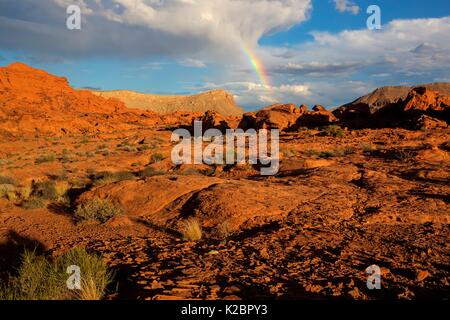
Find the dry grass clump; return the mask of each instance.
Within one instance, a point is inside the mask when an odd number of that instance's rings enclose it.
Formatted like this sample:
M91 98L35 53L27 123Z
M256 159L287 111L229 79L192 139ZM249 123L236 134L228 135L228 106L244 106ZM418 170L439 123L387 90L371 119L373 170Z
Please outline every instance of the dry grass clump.
M101 223L105 223L110 219L115 216L123 214L123 210L120 206L109 200L105 199L91 199L79 204L75 212L75 217L81 221L97 221Z
M113 280L113 274L99 256L87 253L84 249L80 249L76 248L64 254L58 258L52 261L47 259L43 256L38 256L35 251L25 251L22 256L21 264L17 271L17 275L11 276L6 283L0 286L0 300L99 300L103 298L106 291L106 287ZM76 289L72 290L68 288L67 281L71 275L67 273L67 268L73 265L80 267L81 285L81 289Z
M14 185L10 184L0 184L0 198L6 198L11 201L11 198L15 198L15 194L16 188Z
M103 171L105 172L100 172L94 175L93 180L93 184L96 186L100 186L116 182L127 180L131 180L135 178L135 176L132 172L126 171L117 172L113 172Z
M39 164L51 162L55 161L56 157L55 158L55 154L44 154L46 155L42 155L37 158L36 157L35 164Z
M200 222L196 219L195 218L191 218L186 221L185 222L184 228L182 233L183 237L183 240L188 241L197 241L201 239L202 237L202 230Z

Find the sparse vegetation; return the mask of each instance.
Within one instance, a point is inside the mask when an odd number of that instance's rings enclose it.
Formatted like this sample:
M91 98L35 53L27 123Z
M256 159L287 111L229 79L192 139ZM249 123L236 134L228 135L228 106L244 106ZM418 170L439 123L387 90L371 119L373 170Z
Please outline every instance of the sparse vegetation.
M60 197L59 196L55 181L47 180L48 181L35 182L32 187L32 196L44 200L56 200Z
M36 157L35 164L39 164L51 162L55 161L55 155L53 154L45 154L47 155L42 155L37 158Z
M364 153L369 153L373 151L373 147L371 143L363 143L361 146L362 149Z
M9 199L11 195L11 194L15 192L15 186L11 184L0 184L0 198L5 198Z
M123 214L123 210L120 206L109 200L105 199L92 199L79 204L75 212L75 217L81 221L97 221L101 223L105 223L110 219L115 216Z
M16 276L10 277L6 284L0 287L0 300L99 300L103 298L107 285L113 280L113 274L99 256L87 253L84 249L80 249L76 248L64 254L58 258L52 261L42 256L38 256L35 251L25 251L22 256L21 263ZM67 268L72 265L76 265L82 270L81 279L81 290L70 290L66 283L68 279Z
M153 169L155 168L149 167L147 167L138 172L138 174L140 178L145 178L160 175L164 174L163 172Z
M340 127L336 125L331 125L326 128L325 129L324 131L327 135L335 137L344 137L345 135L345 131Z
M216 231L218 236L225 239L229 237L231 233L231 229L230 225L228 221L225 221L218 225Z
M17 185L17 184L16 180L10 177L6 176L0 176L0 185L4 184L13 185Z
M104 171L106 172L101 172L94 175L93 180L94 185L97 186L105 185L111 183L127 180L131 180L135 178L135 175L131 172L127 171L113 172Z
M302 153L307 157L311 157L316 156L320 153L316 150L310 149L306 150Z
M287 158L289 158L293 157L297 155L297 151L295 149L289 148L287 148L282 150L283 155Z
M327 159L335 156L335 155L334 151L323 151L318 154L318 157L321 158Z
M141 152L143 151L150 150L151 148L149 145L145 144L139 146L138 145L137 150Z
M21 203L21 207L27 210L31 210L35 209L44 208L46 205L45 201L42 200L42 199L34 197L31 197L25 200Z
M162 162L160 161L164 160L164 156L163 155L159 153L154 153L156 154L152 154L151 159L152 162L155 163Z
M201 239L202 237L202 229L200 223L197 219L193 218L189 218L191 219L186 220L182 234L183 236L183 240L188 241L197 241Z

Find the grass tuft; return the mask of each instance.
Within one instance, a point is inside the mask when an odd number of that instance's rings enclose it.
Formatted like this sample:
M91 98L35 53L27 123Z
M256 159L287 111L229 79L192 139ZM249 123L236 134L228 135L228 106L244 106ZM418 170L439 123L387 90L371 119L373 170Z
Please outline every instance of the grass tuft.
M75 212L75 217L81 221L97 221L101 223L105 223L110 219L115 216L123 214L123 209L118 205L109 200L105 199L92 199L79 204Z
M25 251L22 256L21 264L17 271L17 275L11 278L4 284L0 286L0 300L99 300L103 298L105 294L107 285L113 280L113 274L99 256L87 253L84 249L74 248L53 261L47 259L43 256L38 256L35 251ZM68 288L67 281L71 275L67 273L67 268L73 265L80 267L81 285L81 289L72 290Z
M183 239L186 241L199 241L202 237L202 229L200 224L198 220L194 218L189 218L185 223L182 235L183 235Z

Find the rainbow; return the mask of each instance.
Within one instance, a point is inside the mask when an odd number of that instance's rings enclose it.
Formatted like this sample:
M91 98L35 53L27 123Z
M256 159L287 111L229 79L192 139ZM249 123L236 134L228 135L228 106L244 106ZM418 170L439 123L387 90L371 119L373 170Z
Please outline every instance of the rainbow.
M260 83L266 90L270 91L271 89L270 80L269 82L268 76L263 64L262 63L259 59L254 52L252 52L250 48L244 44L242 47L244 54L245 54L256 73L260 82Z

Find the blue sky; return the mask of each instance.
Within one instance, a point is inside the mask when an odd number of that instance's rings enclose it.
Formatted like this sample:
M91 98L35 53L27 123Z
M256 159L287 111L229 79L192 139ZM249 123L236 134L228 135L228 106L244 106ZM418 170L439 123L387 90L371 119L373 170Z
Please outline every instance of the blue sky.
M439 81L450 81L450 4L448 0L421 1L417 0L381 0L377 1L355 0L237 0L102 0L98 2L94 0L1 0L0 5L0 65L6 65L14 61L20 61L68 78L73 86L104 89L126 89L159 94L189 94L212 89L223 88L233 93L238 103L248 109L256 109L275 102L318 104L334 107L352 100L382 85L411 84ZM67 30L65 23L67 18L66 9L69 4L77 4L82 10L82 30ZM382 30L371 31L366 28L367 8L371 4L376 4L381 8ZM249 48L265 68L270 86L265 87L242 50L243 46Z

